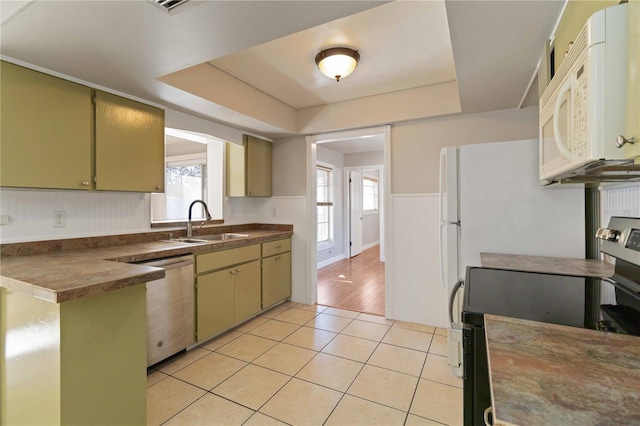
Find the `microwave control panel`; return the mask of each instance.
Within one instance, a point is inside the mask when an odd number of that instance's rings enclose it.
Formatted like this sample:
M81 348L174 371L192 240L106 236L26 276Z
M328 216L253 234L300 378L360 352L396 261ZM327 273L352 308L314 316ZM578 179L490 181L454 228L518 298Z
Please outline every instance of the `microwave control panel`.
M585 72L586 62L577 69L575 74L573 102L573 134L571 150L572 150L572 159L584 157L587 144L588 126L587 95L587 72Z

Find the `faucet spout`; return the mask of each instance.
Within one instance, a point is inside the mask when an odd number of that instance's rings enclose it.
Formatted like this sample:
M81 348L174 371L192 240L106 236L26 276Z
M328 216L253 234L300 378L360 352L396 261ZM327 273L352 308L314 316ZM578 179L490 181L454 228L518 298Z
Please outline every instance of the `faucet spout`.
M212 220L212 218L208 209L208 207L204 201L199 199L194 201L190 204L188 212L187 233L187 238L191 238L192 236L192 209L194 205L198 203L202 205L204 209L206 216L206 220Z

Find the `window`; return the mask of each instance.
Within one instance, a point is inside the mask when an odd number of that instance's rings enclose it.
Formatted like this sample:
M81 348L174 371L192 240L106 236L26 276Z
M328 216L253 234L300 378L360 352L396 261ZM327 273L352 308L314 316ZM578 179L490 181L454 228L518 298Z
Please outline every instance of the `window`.
M197 159L178 161L169 161L166 163L165 174L166 184L165 193L161 194L152 194L152 221L173 220L186 220L188 217L188 207L193 200L200 199L207 201L206 180L206 157L201 159ZM201 205L198 204L193 207L192 218L204 218L204 212Z
M332 238L332 210L333 205L332 182L332 168L325 166L317 165L317 241L319 246L331 244Z
M366 212L378 212L378 180L375 178L367 176L363 176L363 210Z

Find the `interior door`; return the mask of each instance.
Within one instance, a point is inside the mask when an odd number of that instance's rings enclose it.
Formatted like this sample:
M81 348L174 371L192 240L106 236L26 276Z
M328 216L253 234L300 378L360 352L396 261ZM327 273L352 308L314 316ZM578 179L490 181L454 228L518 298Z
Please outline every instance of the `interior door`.
M362 252L362 235L363 213L363 189L362 172L350 171L349 177L350 181L349 187L350 225L350 257L354 257Z

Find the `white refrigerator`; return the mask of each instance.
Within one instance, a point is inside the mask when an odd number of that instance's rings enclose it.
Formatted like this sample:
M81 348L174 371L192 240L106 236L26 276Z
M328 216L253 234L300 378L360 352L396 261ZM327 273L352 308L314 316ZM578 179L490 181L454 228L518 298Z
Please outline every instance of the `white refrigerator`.
M447 302L449 330L448 334L449 362L461 375L462 349L462 339L460 313L462 291L452 292L459 280L464 280L467 266L481 266L480 252L579 258L585 258L584 186L580 184L551 187L539 187L538 170L538 139L446 147L442 149L440 160L440 270L442 285L446 287L450 298Z

